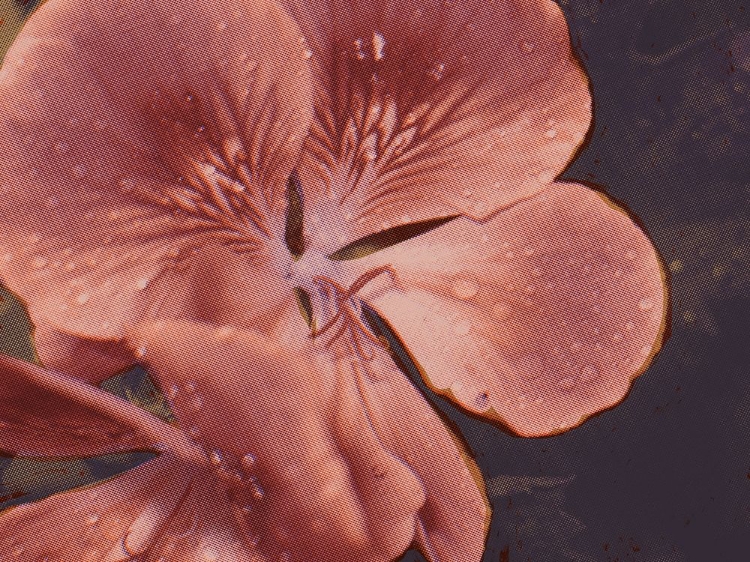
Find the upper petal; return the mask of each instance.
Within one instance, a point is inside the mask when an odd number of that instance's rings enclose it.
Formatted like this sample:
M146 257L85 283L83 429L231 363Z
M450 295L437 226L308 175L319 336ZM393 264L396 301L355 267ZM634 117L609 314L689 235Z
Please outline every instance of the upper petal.
M292 560L325 561L389 561L407 549L413 538L417 513L425 501L422 485L409 468L382 446L367 417L347 364L323 359L311 350L312 343L303 336L283 347L274 339L250 331L230 330L186 322L169 322L140 327L128 337L132 346L148 349L144 359L161 386L173 388L172 406L180 420L213 456L214 461L230 474L241 474L234 501L245 507L250 532L257 536L259 547L266 555L281 556L288 552ZM297 317L301 333L308 330L302 318ZM280 327L288 333L291 327Z
M571 51L567 25L558 4L550 0L512 0L508 2L420 0L401 2L353 2L349 0L282 0L304 33L317 83L316 117L300 171L310 217L321 225L309 234L318 246L330 252L355 239L389 226L458 213L479 218L539 191L564 169L589 127L591 112L587 79Z
M310 81L296 24L272 2L224 0L210 4L193 0L138 2L50 0L34 14L9 52L0 71L0 276L28 302L33 321L45 321L64 331L99 337L117 337L125 324L146 316L175 315L215 319L213 303L221 311L239 307L258 288L252 277L274 260L282 239L283 186L297 160L311 115ZM230 292L225 285L232 278L243 279Z
M621 209L597 192L575 184L555 184L533 198L500 213L483 224L461 217L431 232L362 259L362 269L387 262L397 270L401 288L374 282L361 292L400 335L431 386L449 396L473 412L499 420L521 435L540 436L565 430L623 399L633 379L644 371L659 348L665 332L666 290L660 262L650 241Z

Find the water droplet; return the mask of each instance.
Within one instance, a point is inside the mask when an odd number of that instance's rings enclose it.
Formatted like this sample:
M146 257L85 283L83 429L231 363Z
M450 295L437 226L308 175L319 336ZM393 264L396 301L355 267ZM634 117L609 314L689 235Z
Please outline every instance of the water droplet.
M3 261L7 263L8 262L12 261L13 257L13 255L9 253L7 253L3 255Z
M494 304L491 310L491 314L494 319L502 322L508 320L510 317L512 312L510 306L505 302L500 301Z
M308 60L313 57L313 52L309 49L304 49L302 53L303 59Z
M453 332L457 335L461 336L466 335L470 332L472 323L470 319L463 319L456 322L453 327Z
M576 387L576 383L575 379L570 377L566 377L558 381L558 385L559 389L565 391L569 391Z
M587 365L582 368L581 373L581 380L585 383L591 382L593 380L599 375L598 369L593 365Z
M654 308L654 301L649 298L645 298L639 301L638 305L639 309L643 311L648 311Z
M84 305L89 301L90 297L91 296L87 293L81 293L76 297L76 302L80 305Z
M194 411L198 411L202 409L203 405L203 401L200 395L196 394L195 395L191 397L191 406Z
M228 340L231 337L235 330L232 326L226 325L227 326L222 326L215 331L215 337L217 340L224 341Z
M651 351L651 346L646 345L642 347L641 346L640 352L643 357L650 355Z
M549 139L554 139L557 135L557 131L554 129L548 129L544 134L545 137Z
M246 472L250 472L255 467L257 460L254 455L250 453L247 453L242 457L241 462L242 467Z
M261 485L257 482L253 482L251 486L251 493L254 499L259 501L265 499L265 492Z
M97 514L92 514L87 517L85 521L87 525L91 526L96 524L99 520L99 515Z
M454 282L452 288L453 292L456 297L463 300L469 299L473 297L477 294L480 285L472 279L459 279Z
M477 394L475 398L475 404L478 409L482 410L486 410L489 405L489 396L487 391L484 391Z
M48 263L47 259L41 256L36 256L33 260L32 265L34 269L42 269L46 267Z
M545 169L540 171L537 176L539 180L543 183L548 183L554 180L555 176L555 172L550 169Z
M118 181L118 185L120 189L123 193L128 193L132 191L135 187L135 181L129 178L124 178Z
M201 560L204 562L217 562L219 559L219 555L214 549L210 548L204 548L201 554Z
M380 61L384 56L383 50L386 43L385 39L381 33L374 31L372 40L373 50L373 54L375 61Z
M361 60L365 58L366 54L365 54L362 49L363 43L363 39L359 38L355 40L354 39L353 44L355 48L355 54L357 58L357 59Z
M212 465L217 466L221 465L223 461L223 457L221 452L217 450L215 450L210 453L209 458L210 461Z
M521 48L524 52L529 53L533 52L535 48L535 44L527 41L525 41L521 43Z
M145 278L140 278L136 281L135 286L137 290L144 290L148 285L150 280L149 279L144 277Z
M147 349L145 344L143 344L136 348L135 353L136 357L141 358L145 357L147 353Z
M80 179L86 176L87 172L87 170L86 166L82 164L77 164L79 165L74 166L72 170L73 176L79 179Z

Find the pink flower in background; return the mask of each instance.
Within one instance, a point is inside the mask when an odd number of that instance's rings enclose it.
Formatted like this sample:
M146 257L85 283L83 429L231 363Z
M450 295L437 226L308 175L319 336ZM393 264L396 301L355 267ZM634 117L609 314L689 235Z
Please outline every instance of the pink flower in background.
M0 515L0 552L17 552L19 560L222 560L389 561L415 543L432 562L480 560L490 514L478 471L465 449L393 361L375 317L380 317L401 340L433 390L525 437L558 433L619 402L661 344L666 293L654 247L626 214L601 194L580 185L554 181L583 141L591 116L587 80L570 51L567 27L558 6L549 0L494 2L386 2L193 0L139 1L48 0L24 28L0 69L0 272L5 283L25 300L35 325L39 355L49 371L5 357L2 361L0 448L18 455L79 456L146 448L160 457L102 485L59 495ZM146 365L178 415L179 430L91 386L136 360Z

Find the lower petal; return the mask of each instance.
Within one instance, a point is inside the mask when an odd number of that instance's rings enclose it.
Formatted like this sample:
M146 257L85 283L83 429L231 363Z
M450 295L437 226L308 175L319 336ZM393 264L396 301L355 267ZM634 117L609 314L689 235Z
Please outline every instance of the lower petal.
M258 547L264 555L296 561L323 562L346 560L361 562L388 562L405 551L413 539L416 517L425 500L422 484L403 462L381 445L353 383L347 363L333 363L328 355L318 354L306 336L291 338L295 321L301 335L308 331L297 311L292 309L278 329L288 344L282 347L276 338L249 331L221 329L204 323L170 322L142 326L127 337L133 347L145 346L147 367L161 386L175 389L172 405L183 426L210 452L217 467L238 481L234 501L242 508L251 533L258 537Z
M426 502L420 511L416 536L416 544L430 561L475 562L481 559L491 514L486 498L481 474L467 450L413 385L399 370L388 355L379 352L372 361L360 363L353 368L372 423L383 445L411 468L425 487Z
M108 482L86 489L58 494L37 503L19 506L0 516L0 551L10 553L20 562L36 562L47 559L62 562L125 562L140 557L144 560L166 559L183 562L203 560L241 561L254 560L257 552L235 521L227 502L220 500L227 493L217 481L200 470L181 463L166 454L144 464Z

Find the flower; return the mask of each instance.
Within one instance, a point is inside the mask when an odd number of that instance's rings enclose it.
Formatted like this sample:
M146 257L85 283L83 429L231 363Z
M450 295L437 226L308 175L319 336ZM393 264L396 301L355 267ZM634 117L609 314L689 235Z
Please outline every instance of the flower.
M587 80L571 53L564 17L551 0L458 3L420 0L394 7L384 2L199 0L137 1L50 0L29 21L0 69L0 271L5 282L24 298L37 329L38 352L49 371L3 358L8 378L1 400L15 420L0 436L2 448L21 455L93 454L137 446L160 452L159 457L102 486L60 495L0 516L0 546L33 560L48 556L71 560L179 557L188 560L392 560L414 543L432 560L469 561L481 558L490 510L470 455L395 364L382 337L389 331L399 337L432 389L523 436L558 433L619 402L661 345L666 294L658 258L646 236L615 203L583 185L554 181L585 137L591 113ZM88 386L135 359L147 365L177 412L180 431ZM73 542L61 544L42 522L60 518ZM19 392L31 405L49 403L50 415L10 405ZM95 428L108 438L80 439L81 428ZM35 420L35 433L18 427Z

